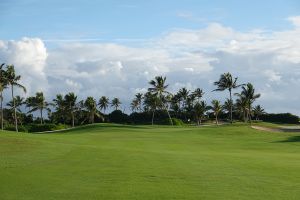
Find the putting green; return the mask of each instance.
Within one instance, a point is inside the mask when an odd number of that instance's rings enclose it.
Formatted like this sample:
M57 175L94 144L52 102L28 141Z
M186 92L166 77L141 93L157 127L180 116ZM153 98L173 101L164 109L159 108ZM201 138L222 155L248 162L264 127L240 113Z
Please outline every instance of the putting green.
M228 125L217 127L202 127L130 126L107 124L95 124L64 132L47 134L32 134L8 132L0 133L0 200L13 199L105 199L181 199L227 199L247 199L251 200L258 199L300 199L300 133L272 133L255 130L247 126L240 125L236 126Z

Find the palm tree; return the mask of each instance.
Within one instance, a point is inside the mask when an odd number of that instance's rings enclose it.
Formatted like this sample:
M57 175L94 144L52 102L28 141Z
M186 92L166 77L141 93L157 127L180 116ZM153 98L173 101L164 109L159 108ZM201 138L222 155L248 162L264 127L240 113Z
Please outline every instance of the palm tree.
M178 94L176 94L172 96L171 103L171 108L174 112L176 116L177 117L180 111L180 98Z
M99 103L98 104L100 108L100 110L103 110L105 115L105 112L109 105L109 98L105 96L103 96L99 99Z
M0 101L1 117L1 130L5 129L4 128L4 124L3 111L3 92L6 87L7 89L7 81L5 75L5 70L3 68L5 64L6 63L2 63L0 66Z
M115 108L115 110L119 110L118 109L121 103L119 99L118 98L114 98L111 103L111 106Z
M18 87L21 88L26 94L26 88L22 85L19 82L21 78L21 76L15 74L15 70L14 65L8 65L6 70L5 75L7 82L7 84L11 86L11 92L12 98L14 102L14 112L15 128L17 133L18 131L17 114L15 103L14 92L14 87Z
M137 99L133 99L130 105L132 112L134 112L139 109L139 101L138 103Z
M216 123L218 126L218 116L222 110L222 107L220 101L216 100L212 100L211 104L212 102L212 104L211 108L215 116Z
M164 104L163 103L163 96L166 95L171 94L166 90L168 86L167 84L166 86L166 77L158 76L156 76L155 79L150 81L149 84L153 87L148 88L148 91L157 97L160 102L162 106L167 112L169 119L172 125L173 125L173 123L170 115L168 110Z
M263 108L259 105L258 105L253 108L253 112L256 117L256 120L259 120L259 116L263 115L264 113L265 115L265 112Z
M135 95L135 99L138 105L137 104L138 107L138 109L141 113L142 109L142 105L143 95L142 93L138 93Z
M35 97L34 98L32 103L34 103L30 106L33 108L28 112L31 113L36 111L40 111L40 124L43 124L43 110L47 110L49 112L51 111L49 107L51 104L46 101L44 96L43 92L37 92Z
M102 117L99 113L97 109L97 107L96 100L92 97L90 96L85 100L84 105L88 112L88 116L89 120L90 123L94 123L94 118L95 116L100 117Z
M186 110L189 110L189 108L193 107L196 100L196 97L198 101L198 98L193 94L191 94L189 95L188 96L186 100Z
M9 101L6 105L10 107L13 112L14 110L14 101L15 103L15 107L17 111L17 115L23 112L21 111L20 107L24 104L25 104L24 98L19 96L19 95L15 97L14 100ZM16 117L19 118L19 121L21 124L22 125L21 115L20 117Z
M233 78L231 74L228 72L229 73L225 73L220 76L219 81L214 82L214 86L215 84L218 88L213 91L221 91L228 90L230 95L230 100L232 103L232 90L237 88L243 85L244 84L240 85L237 84L237 79L239 78ZM233 123L232 114L232 104L230 107L230 119L231 123Z
M242 117L243 121L246 122L247 120L247 118L246 118L248 106L247 105L247 100L243 97L238 97L240 98L236 99L236 103L235 105L237 113L239 113L240 117Z
M203 97L204 93L202 89L200 88L195 89L192 93L192 94L196 99L197 97L198 103L202 97Z
M75 123L75 118L74 114L76 109L76 105L77 97L73 92L69 92L71 93L66 94L64 98L64 99L67 109L71 116L72 122L72 127L74 127Z
M230 117L231 108L233 107L233 103L232 100L231 100L227 98L225 102L224 101L223 109L227 111L228 115L229 119Z
M150 93L152 92L147 92L144 96L144 100L145 110L151 111L152 113L152 125L154 125L154 118L155 112L160 103L160 101L158 97L157 96L157 95Z
M201 124L206 112L210 109L209 105L208 107L205 101L199 101L201 102L196 102L196 103L193 108L193 111L195 115L197 121L197 125L201 125Z
M59 118L63 121L64 125L65 123L66 114L67 110L67 106L65 100L65 99L62 94L57 94L55 99L53 99L54 104L56 108L55 108L57 113L58 113Z
M190 91L188 90L184 87L182 88L178 91L178 96L179 94L180 99L182 102L182 110L184 113L184 111L186 107L187 101L189 94Z
M252 84L250 83L248 83L244 86L242 86L242 90L240 94L235 94L241 98L244 98L246 100L247 110L247 117L251 124L251 117L252 105L255 100L260 97L260 94L255 94L255 90Z

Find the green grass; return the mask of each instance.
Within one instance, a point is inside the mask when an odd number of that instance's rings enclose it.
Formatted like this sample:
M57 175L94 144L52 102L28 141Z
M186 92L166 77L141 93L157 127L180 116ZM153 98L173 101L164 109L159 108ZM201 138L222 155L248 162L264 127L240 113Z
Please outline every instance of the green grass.
M127 126L107 124L86 126L73 130L51 134L37 134L6 132L0 134L0 200L13 199L56 199L141 199L145 200L152 199L213 199L240 200L247 199L251 200L260 199L300 199L300 133L271 133L254 130L244 125L209 127L198 127L136 126Z

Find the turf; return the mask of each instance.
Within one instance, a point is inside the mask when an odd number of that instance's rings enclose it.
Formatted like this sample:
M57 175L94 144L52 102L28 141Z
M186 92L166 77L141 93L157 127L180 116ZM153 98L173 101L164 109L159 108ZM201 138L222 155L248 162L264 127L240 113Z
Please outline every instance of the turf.
M271 133L254 130L246 126L239 126L199 127L128 126L105 124L96 124L60 133L42 134L35 134L7 132L0 133L0 200L13 199L102 199L106 200L113 199L198 199L254 200L259 199L300 199L300 133Z

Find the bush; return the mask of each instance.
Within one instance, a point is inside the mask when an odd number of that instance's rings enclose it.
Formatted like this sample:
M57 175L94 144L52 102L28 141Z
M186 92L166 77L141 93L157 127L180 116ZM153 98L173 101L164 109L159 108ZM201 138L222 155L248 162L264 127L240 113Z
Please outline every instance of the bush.
M38 132L51 131L64 129L68 128L68 126L61 124L55 125L57 124L31 124L29 125L28 126L28 132Z
M299 123L299 117L290 113L280 113L278 114L265 114L259 117L262 120L268 122L287 123L288 124L295 124Z
M15 131L16 129L15 130L15 125L11 124L6 124L4 128L6 130L11 131ZM27 127L22 126L18 126L18 131L21 132L27 132L29 131L25 128Z
M116 110L112 112L111 112L108 116L110 122L117 123L127 123L129 119L127 114L124 113L120 110Z

